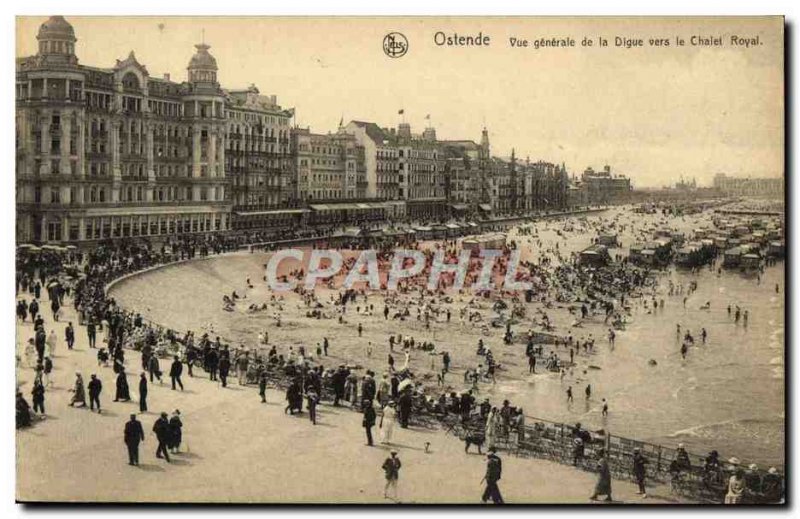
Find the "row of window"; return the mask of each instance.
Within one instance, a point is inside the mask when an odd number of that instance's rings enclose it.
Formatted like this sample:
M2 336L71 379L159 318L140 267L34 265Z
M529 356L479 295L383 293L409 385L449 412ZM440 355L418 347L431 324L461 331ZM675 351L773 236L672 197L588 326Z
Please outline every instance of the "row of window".
M150 236L172 234L182 234L192 232L204 232L225 230L226 224L220 215L207 216L203 215L192 216L163 217L159 220L145 216L134 216L114 221L101 217L84 219L84 239L96 239L118 237ZM45 223L46 235L45 240L52 241L59 241L66 240L75 241L80 239L80 222L70 222L67 237L62 234L64 230L61 220L50 220ZM37 239L43 239L37 236L40 229L36 229L34 234Z
M161 186L153 190L153 201L157 202L210 201L224 201L224 187L217 186L200 188L196 197L192 186ZM34 203L65 204L73 204L79 201L79 190L75 187L69 187L69 198L62 198L62 189L54 188L48 189L50 195L43 201L41 186L35 186L34 191ZM83 191L83 203L104 203L110 200L111 189L103 186L92 186ZM141 186L127 186L120 190L120 202L141 202L146 200L145 188Z
M272 125L287 126L289 119L285 117L280 117L269 115L265 115L247 112L238 111L229 109L228 114L230 119L263 125L267 124ZM235 125L236 133L241 133L243 128L248 128L248 126Z

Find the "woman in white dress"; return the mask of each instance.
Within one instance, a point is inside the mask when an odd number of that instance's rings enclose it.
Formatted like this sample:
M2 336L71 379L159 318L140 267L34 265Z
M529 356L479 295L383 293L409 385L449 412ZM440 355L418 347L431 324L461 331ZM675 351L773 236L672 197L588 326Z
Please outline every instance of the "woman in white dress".
M37 357L36 351L34 343L34 339L29 339L28 343L26 344L24 352L26 365L32 368L36 367L36 363Z
M497 419L498 415L496 407L492 407L487 417L485 428L485 444L487 449L495 446L496 436L496 427Z
M48 347L50 357L55 357L55 352L57 345L58 339L55 330L52 328L46 340L46 343Z
M379 426L381 430L381 444L390 444L392 439L394 427L395 427L397 414L394 401L390 401L383 409L382 417Z

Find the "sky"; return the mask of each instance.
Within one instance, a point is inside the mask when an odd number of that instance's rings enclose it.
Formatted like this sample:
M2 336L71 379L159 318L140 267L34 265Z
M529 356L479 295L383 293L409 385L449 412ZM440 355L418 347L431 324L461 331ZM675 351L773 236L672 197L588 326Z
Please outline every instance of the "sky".
M784 175L783 19L779 18L573 18L431 17L403 18L349 17L333 18L183 17L70 17L77 36L76 52L81 64L110 68L132 50L153 77L169 73L174 81L186 80L186 64L203 38L219 64L218 78L224 88L243 88L254 82L263 94L276 94L280 105L296 108L296 124L321 133L336 130L340 119L373 121L382 126L396 126L403 116L417 133L430 121L440 139L480 139L482 127L487 126L494 155L509 156L513 147L519 157L565 164L570 174L611 164L612 172L629 176L636 187L658 187L694 177L700 185L710 185L715 174L775 178ZM36 54L36 34L45 17L17 17L17 57ZM437 46L435 33L490 36L490 46ZM402 32L409 42L408 52L398 59L383 54L382 38L392 31ZM574 38L573 48L531 48L534 39ZM721 37L722 47L691 46L690 36ZM732 36L758 37L761 44L748 48L732 46ZM644 39L644 47L616 47L614 38ZM670 47L649 47L650 38L669 38ZM512 48L509 38L528 39L528 48ZM676 36L687 41L684 47L675 46ZM599 36L609 41L608 47L599 47ZM584 37L591 39L593 47L581 46Z

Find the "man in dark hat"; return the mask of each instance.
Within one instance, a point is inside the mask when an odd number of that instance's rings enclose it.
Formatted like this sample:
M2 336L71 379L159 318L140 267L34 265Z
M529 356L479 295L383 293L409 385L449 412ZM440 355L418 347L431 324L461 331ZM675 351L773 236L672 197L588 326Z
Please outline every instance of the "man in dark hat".
M490 447L487 456L487 464L486 473L484 479L486 482L486 487L482 497L482 502L486 503L490 498L494 504L504 504L497 482L501 479L502 469L502 461L496 454L496 447Z
M205 362L208 373L209 371L210 380L215 381L217 380L217 372L219 365L219 355L218 351L214 348L209 348L209 349L205 357Z
M158 442L156 453L156 458L165 458L167 462L170 462L167 446L170 440L170 429L167 412L162 412L160 416L154 424L153 431L156 435Z
M646 492L645 480L646 472L646 465L648 461L641 453L640 448L635 448L633 458L633 472L638 488L638 494L645 498L647 497Z
M382 468L385 473L386 482L384 492L384 498L390 498L388 492L390 488L392 489L393 499L397 500L397 485L399 478L399 471L402 465L400 460L397 456L397 450L391 450L390 455L383 463Z
M406 388L401 394L398 401L398 405L400 418L400 426L403 428L407 428L408 426L412 408L412 400L410 392L410 389Z
M259 394L261 398L261 403L266 403L267 374L266 371L262 372L259 378Z
M225 349L220 355L219 366L219 377L221 384L223 388L227 387L227 379L230 369L231 364L229 355Z
M375 398L376 390L376 384L374 378L374 373L370 370L368 370L362 382L362 395L363 399L371 401Z
M139 458L138 453L139 443L144 441L144 434L142 426L140 422L136 420L136 414L130 414L130 421L126 423L124 430L124 441L128 449L129 461L129 465L139 465Z
M102 388L102 383L93 373L87 386L89 394L90 404L90 410L94 410L94 406L96 403L98 413L101 413L101 410L99 398Z
M171 386L172 390L176 390L176 383L180 388L182 392L184 389L181 379L182 369L183 371L183 366L178 356L174 355L170 370Z
M345 386L346 381L349 374L346 369L345 365L341 364L337 369L332 376L332 381L334 392L334 399L333 406L339 406L340 399L344 398Z
M366 399L362 401L363 413L363 418L362 425L365 429L367 440L367 446L373 446L373 439L371 429L374 427L376 419L376 414L371 400Z
M144 371L140 374L139 388L140 412L147 412L147 402L148 386L147 377Z
M75 338L74 330L72 322L68 322L68 326L65 329L65 337L67 345L69 350L73 349Z

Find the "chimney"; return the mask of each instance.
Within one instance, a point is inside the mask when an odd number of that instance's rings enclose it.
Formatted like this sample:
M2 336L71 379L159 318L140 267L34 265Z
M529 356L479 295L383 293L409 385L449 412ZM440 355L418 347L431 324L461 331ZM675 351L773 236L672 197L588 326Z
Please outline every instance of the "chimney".
M163 76L164 80L169 81L170 81L170 74L168 73L164 73Z

